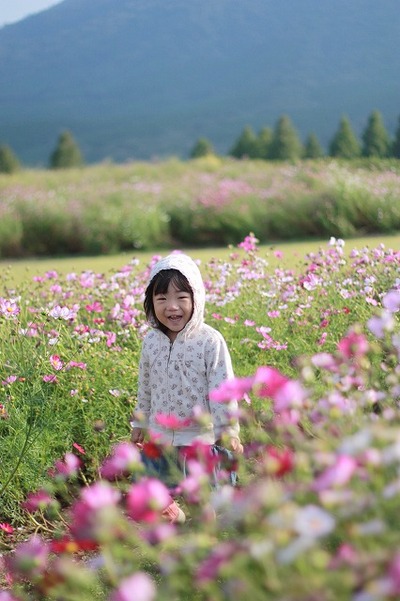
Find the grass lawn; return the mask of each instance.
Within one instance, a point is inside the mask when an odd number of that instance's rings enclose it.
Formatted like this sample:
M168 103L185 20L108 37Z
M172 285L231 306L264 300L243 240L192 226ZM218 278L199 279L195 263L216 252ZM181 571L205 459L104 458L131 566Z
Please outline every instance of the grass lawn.
M145 264L155 254L167 255L170 251L164 249L160 251L149 252L133 251L132 254L126 253L115 255L36 259L20 260L6 260L0 261L0 274L1 288L8 291L21 284L31 281L33 277L42 275L51 270L55 270L61 275L73 272L79 273L88 270L104 274L119 268L130 262L135 257ZM260 246L260 252L265 258L266 254L272 269L278 264L288 269L296 267L308 253L317 251L320 247L325 248L330 240L310 241L277 243ZM400 234L396 236L376 236L350 239L346 241L345 250L349 253L354 247L360 249L366 246L373 249L383 242L386 249L400 249ZM213 258L224 259L229 259L229 255L237 249L233 247L194 249L183 248L182 250L194 258L206 262ZM274 254L277 249L282 253L282 257L277 259Z

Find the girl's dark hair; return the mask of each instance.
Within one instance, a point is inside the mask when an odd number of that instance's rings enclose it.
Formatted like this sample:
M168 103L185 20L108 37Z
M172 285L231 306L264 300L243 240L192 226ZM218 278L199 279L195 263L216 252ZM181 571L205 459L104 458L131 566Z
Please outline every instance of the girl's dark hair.
M167 293L170 282L174 284L179 291L190 293L192 302L194 304L194 299L193 290L189 283L188 279L178 270L174 269L166 269L159 272L153 277L146 289L144 301L144 310L148 321L157 325L158 328L165 332L166 328L158 321L155 315L153 300L153 295L162 294Z

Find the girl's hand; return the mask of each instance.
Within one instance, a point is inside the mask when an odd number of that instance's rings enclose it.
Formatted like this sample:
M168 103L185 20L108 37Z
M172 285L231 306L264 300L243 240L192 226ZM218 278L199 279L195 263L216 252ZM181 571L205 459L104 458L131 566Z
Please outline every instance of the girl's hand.
M131 433L131 442L134 444L142 444L144 441L144 434L143 429L138 427L133 427Z
M230 448L234 453L239 454L243 454L243 446L241 443L240 439L235 437L231 437L233 438L230 438Z

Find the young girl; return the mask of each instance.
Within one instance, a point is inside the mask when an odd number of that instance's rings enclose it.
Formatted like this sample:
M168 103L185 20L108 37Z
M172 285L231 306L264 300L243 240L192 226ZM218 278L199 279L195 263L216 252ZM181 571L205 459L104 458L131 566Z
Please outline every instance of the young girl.
M146 430L162 443L170 445L177 451L189 446L197 440L212 447L223 436L228 439L231 450L238 453L243 451L239 436L239 423L229 414L238 407L234 400L229 405L209 402L209 393L227 379L233 377L231 358L224 339L218 331L204 323L205 290L200 271L192 259L184 254L171 254L157 263L152 269L148 286L145 293L144 307L147 319L153 328L146 334L143 342L139 368L138 397L135 415L141 417L132 421L132 441L140 446L144 442ZM165 457L150 462L144 457L148 469L167 483L170 475ZM171 503L163 513L171 521L184 521L184 513L171 498ZM198 408L212 416L209 425L202 425L192 418ZM171 416L179 422L179 429L164 428L160 416Z

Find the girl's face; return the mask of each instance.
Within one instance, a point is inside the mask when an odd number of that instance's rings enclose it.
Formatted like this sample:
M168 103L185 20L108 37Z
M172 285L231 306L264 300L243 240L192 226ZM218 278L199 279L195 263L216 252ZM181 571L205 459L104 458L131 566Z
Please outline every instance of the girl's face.
M154 313L159 322L167 329L167 334L172 343L176 338L178 333L184 328L191 318L193 311L193 304L190 292L180 291L172 281L168 285L167 293L163 293L153 294Z

